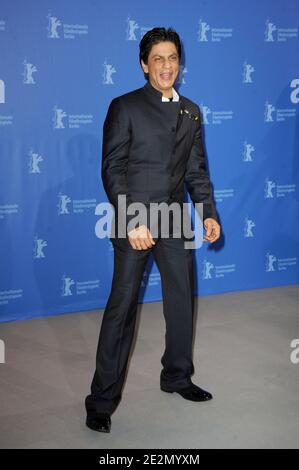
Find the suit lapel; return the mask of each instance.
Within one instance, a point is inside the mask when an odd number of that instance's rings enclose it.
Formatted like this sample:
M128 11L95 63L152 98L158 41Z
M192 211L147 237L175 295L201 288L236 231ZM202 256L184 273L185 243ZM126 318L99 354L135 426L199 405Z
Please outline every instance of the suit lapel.
M184 104L182 98L180 97L179 103L178 116L176 130L177 134L182 124L183 118L183 112Z
M188 133L192 128L191 120L186 118L185 110L187 106L187 104L184 99L184 98L180 96L179 104L177 121L176 132L177 138L180 139L184 134L188 134Z

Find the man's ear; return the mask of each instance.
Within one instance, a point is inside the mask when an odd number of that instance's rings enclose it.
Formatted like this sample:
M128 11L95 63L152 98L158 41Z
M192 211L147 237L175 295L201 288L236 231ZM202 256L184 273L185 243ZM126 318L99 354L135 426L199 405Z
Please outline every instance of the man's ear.
M147 64L144 63L142 59L141 58L141 62L142 68L144 72L144 73L148 73L148 68ZM146 67L147 70L145 70Z

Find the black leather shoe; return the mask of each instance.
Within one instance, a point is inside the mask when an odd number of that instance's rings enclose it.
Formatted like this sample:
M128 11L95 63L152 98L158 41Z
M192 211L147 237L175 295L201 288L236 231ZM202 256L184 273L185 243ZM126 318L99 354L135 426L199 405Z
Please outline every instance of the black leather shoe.
M162 390L171 393L175 392L179 394L184 398L191 401L195 401L198 402L211 400L213 398L212 394L204 390L193 383L185 388L184 388L177 391L172 391Z
M111 428L111 419L109 415L100 415L102 416L91 417L87 416L86 421L86 426L95 431L109 433Z

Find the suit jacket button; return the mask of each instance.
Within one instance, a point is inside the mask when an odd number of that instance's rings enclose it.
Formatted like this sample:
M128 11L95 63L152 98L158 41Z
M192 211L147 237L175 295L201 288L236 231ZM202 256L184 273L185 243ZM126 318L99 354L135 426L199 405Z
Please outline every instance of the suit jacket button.
M171 130L174 132L175 132L176 127L175 129L174 125Z

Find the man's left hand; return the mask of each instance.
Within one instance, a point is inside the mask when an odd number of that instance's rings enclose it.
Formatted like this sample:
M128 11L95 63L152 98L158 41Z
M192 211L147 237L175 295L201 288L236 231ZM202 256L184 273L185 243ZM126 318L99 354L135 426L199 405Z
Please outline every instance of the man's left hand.
M206 218L204 221L204 228L206 229L206 233L204 237L203 236L204 241L208 241L212 243L219 239L220 235L221 228L217 221L215 219L211 218Z

